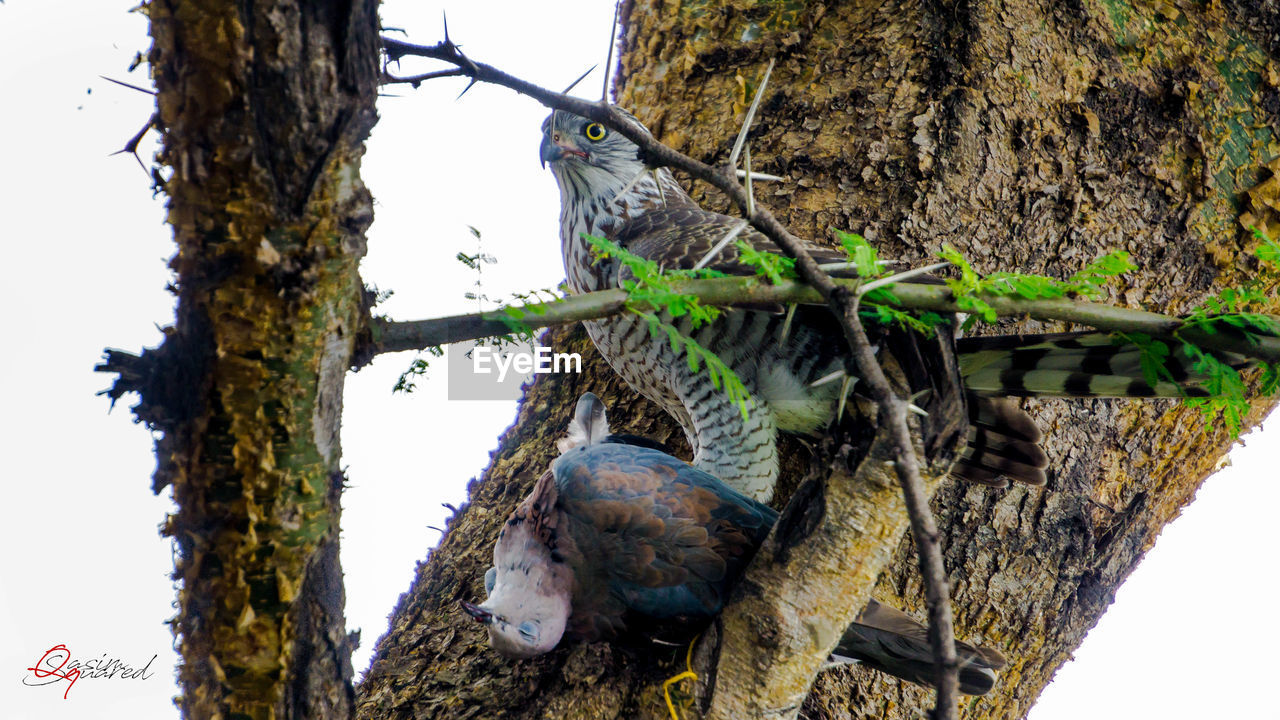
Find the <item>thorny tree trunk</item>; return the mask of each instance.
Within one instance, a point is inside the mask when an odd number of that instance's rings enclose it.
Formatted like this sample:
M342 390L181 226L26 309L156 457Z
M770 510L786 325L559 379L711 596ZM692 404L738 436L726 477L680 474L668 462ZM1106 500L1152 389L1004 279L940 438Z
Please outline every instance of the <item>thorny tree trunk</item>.
M363 143L376 118L378 27L375 0L348 2L155 0L145 5L154 42L149 58L156 82L170 222L178 249L173 261L178 297L177 321L162 346L137 358L113 352L106 367L122 373L112 395L139 390L138 417L164 433L157 443L156 492L171 484L178 509L165 526L181 550L174 576L181 582L176 627L181 651L181 705L186 718L350 718L354 699L338 552L339 496L342 484L338 438L343 382L365 309L356 265L365 252L363 232L372 219L372 199L358 177Z
M832 227L863 232L890 256L920 261L946 241L967 253L981 270L1022 270L1064 277L1108 249L1128 249L1141 267L1112 300L1185 312L1201 295L1249 276L1254 266L1240 254L1252 244L1239 221L1275 225L1278 185L1263 166L1277 154L1280 125L1280 19L1273 3L1261 10L1240 2L1129 4L1115 0L1064 0L1054 3L759 3L705 2L674 4L636 0L626 5L621 100L666 142L707 161L723 161L758 78L770 57L778 61L753 138L754 165L791 181L763 187L764 198L799 235L822 240ZM1113 592L1231 444L1225 431L1207 431L1197 413L1169 402L1032 401L1053 462L1047 488L998 490L946 484L933 500L944 536L959 637L992 643L1012 660L995 691L964 710L968 717L1021 717L1113 598ZM594 390L613 407L628 407L626 430L679 440L671 422L633 399L601 362L593 361L582 378L544 378L531 389L491 466L402 601L360 692L360 717L632 718L666 715L657 683L683 670L683 648L584 645L521 664L502 661L485 647L485 635L457 611L457 600L483 596L482 578L500 522L546 466L579 391ZM916 718L930 703L930 694L857 668L822 675L804 710L804 717ZM924 615L910 543L904 539L874 594ZM796 444L788 443L787 479L793 488L805 462ZM570 350L587 351L581 332L551 334Z

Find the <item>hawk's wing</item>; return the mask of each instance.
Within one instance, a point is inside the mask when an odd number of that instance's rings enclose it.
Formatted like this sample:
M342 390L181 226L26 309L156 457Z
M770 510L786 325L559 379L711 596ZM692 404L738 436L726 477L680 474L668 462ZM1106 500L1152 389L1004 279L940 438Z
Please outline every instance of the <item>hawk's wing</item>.
M740 223L741 219L708 211L694 205L674 205L650 210L626 222L614 234L613 240L632 253L657 262L663 269L690 269L696 265ZM760 232L748 226L731 242L721 249L705 267L731 275L755 275L755 268L742 263L736 241L741 240L757 251L783 254L780 248ZM819 264L847 262L848 258L842 251L806 244L806 248ZM836 276L855 276L852 270L831 273Z

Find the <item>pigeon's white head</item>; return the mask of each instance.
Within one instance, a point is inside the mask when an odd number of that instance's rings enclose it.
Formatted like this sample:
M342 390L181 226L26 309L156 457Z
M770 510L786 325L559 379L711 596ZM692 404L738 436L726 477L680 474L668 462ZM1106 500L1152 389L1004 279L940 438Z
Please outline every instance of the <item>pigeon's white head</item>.
M494 547L494 566L486 573L485 584L488 597L479 606L463 601L462 606L471 617L487 626L491 647L507 657L529 658L551 651L562 640L572 608L573 571L555 548L555 484L553 474L549 469L537 482L534 490L508 519Z
M522 568L491 569L486 577L486 585L493 578L487 600L478 606L463 601L463 607L473 618L487 626L491 647L504 656L520 659L534 657L548 652L555 648L563 636L570 611L569 593L556 589L559 584L545 570L545 563L530 564L528 575Z

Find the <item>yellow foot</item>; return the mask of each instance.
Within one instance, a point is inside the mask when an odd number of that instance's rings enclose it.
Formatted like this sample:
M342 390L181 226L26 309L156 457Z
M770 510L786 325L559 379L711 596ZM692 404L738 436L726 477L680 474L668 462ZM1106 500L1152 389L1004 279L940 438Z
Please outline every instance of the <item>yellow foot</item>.
M664 681L663 685L664 697L669 711L673 720L680 720L680 717L671 698L671 686L685 679L690 679L697 680L698 676L692 669L691 662L693 650L696 643L700 635L694 638L690 643L687 651L686 660L686 671L680 673Z

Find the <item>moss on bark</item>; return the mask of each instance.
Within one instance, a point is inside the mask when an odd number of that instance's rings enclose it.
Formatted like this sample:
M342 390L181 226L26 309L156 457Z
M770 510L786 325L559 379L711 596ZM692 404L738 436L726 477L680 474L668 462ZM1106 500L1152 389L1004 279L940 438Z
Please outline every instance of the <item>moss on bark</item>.
M181 550L174 576L180 584L175 630L180 641L182 708L188 718L348 717L353 698L337 546L341 476L338 437L343 381L363 318L363 290L356 267L364 251L363 232L372 218L371 199L358 177L364 140L374 121L378 42L376 3L224 2L157 0L146 5L154 42L149 58L156 85L169 223L174 229L178 318L162 347L143 355L138 415L164 434L157 442L156 490L172 484L178 510L164 526Z

